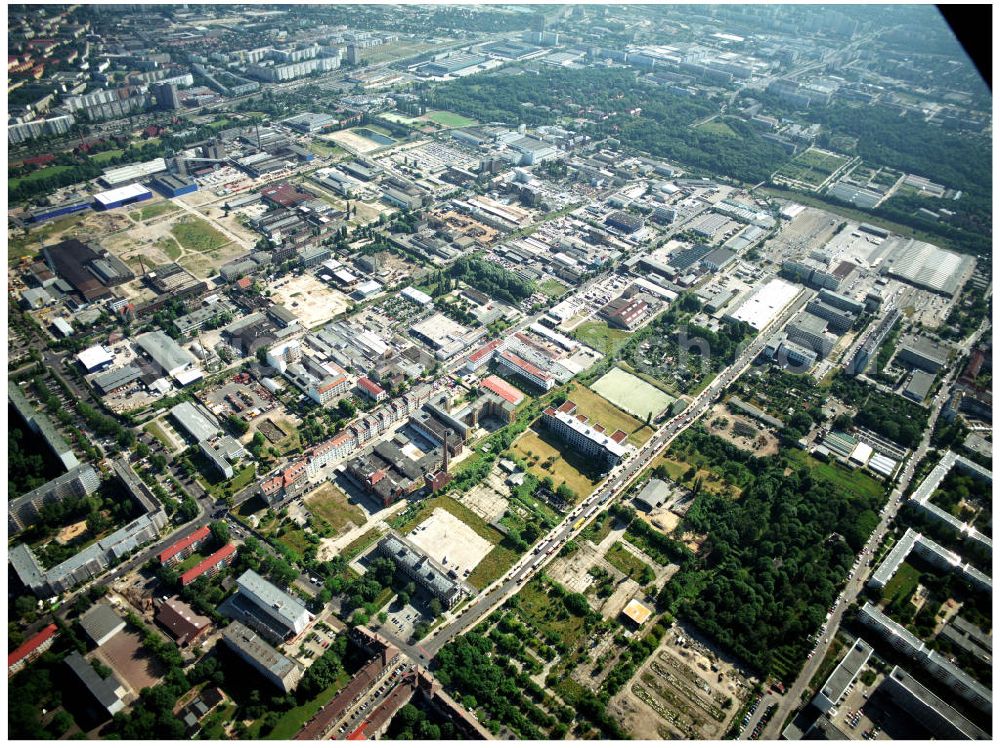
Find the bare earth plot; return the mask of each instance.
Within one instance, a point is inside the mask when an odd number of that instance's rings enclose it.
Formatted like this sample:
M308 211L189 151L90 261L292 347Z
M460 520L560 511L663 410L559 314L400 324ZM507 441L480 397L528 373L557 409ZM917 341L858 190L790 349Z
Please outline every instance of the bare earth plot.
M650 412L654 418L675 402L674 398L645 381L615 366L590 387L593 390L617 407L641 419L645 419Z
M333 484L325 481L321 486L304 498L304 504L315 516L331 525L336 535L352 527L360 527L367 519L367 514L360 506L350 503L349 498Z
M282 305L298 317L302 325L306 328L311 329L326 322L335 316L347 310L351 303L350 299L342 293L329 287L315 276L304 274L300 276L286 277L270 285L271 297L274 302Z
M772 456L777 454L779 445L777 437L768 429L762 427L751 419L730 413L724 403L717 403L702 421L707 431L728 441L743 450L751 452L757 457Z
M126 683L137 694L143 688L150 687L156 684L164 674L160 665L150 651L145 648L138 633L127 628L117 634L96 650L98 656L108 664Z
M454 569L461 579L467 571L471 572L493 548L493 544L483 538L471 528L443 508L437 507L431 515L408 534L407 539L428 554L430 558L449 569Z
M375 141L353 132L350 130L342 130L329 135L322 135L318 138L336 144L355 154L366 154L384 147Z

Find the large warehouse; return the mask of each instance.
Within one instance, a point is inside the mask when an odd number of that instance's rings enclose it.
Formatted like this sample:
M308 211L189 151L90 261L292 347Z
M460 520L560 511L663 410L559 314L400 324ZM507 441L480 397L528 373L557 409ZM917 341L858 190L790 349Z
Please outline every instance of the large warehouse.
M915 286L950 296L955 294L974 263L974 259L970 256L959 254L939 248L934 245L910 239L897 238L898 245L889 253L885 268L885 272Z
M135 183L104 192L98 193L94 196L96 208L100 210L109 210L152 198L152 192L138 183Z
M754 291L752 295L748 298L726 317L733 320L745 322L757 330L762 330L784 310L796 297L801 290L801 287L778 278L774 278Z

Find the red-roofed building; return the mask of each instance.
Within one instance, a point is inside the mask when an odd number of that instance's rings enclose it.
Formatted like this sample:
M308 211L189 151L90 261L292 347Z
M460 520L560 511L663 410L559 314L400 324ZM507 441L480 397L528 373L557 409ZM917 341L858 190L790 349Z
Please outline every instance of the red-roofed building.
M543 371L526 360L507 351L501 351L497 356L497 360L499 369L524 379L544 391L548 391L555 386L555 379L550 373Z
M22 165L45 165L55 160L55 155L50 153L46 153L27 158L22 161Z
M48 625L38 633L28 639L8 655L8 678L21 670L51 647L58 633L58 627L54 623Z
M160 553L159 560L162 565L173 566L189 556L204 545L211 533L209 527L206 525L181 539Z
M523 400L524 394L519 390L495 375L490 375L480 382L481 387L500 396L505 400L516 406Z
M627 437L627 433L619 429L611 435L611 439L620 445Z
M469 355L465 368L469 374L481 369L489 363L493 358L496 352L505 341L497 339L488 343Z
M260 193L266 201L276 206L288 208L292 208L302 203L315 199L315 195L299 186L284 182L279 184L266 187Z
M386 390L376 383L366 377L360 377L357 382L356 388L364 395L377 402L385 400L388 396Z
M205 636L208 632L211 622L209 618L199 615L185 602L174 596L160 605L156 619L161 624L170 632L180 647L196 642Z
M181 587L186 587L205 574L212 576L223 568L230 565L235 558L237 550L235 545L229 543L180 576Z
M243 290L247 290L251 288L252 282L249 277L242 277L236 281L236 285L239 289Z
M258 494L270 505L274 505L288 499L296 498L302 494L307 486L308 476L308 461L304 459L293 463L283 470L261 481L258 487Z

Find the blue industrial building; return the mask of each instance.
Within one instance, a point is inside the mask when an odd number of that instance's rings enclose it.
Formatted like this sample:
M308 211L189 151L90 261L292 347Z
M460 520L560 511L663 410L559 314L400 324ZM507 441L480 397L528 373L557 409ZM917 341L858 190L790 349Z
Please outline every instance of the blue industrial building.
M166 197L173 198L186 194L192 193L198 190L197 184L189 178L167 173L156 175L151 181L151 185L158 191Z
M38 223L52 219L60 216L79 212L91 208L89 203L81 201L62 205L39 208L31 212L24 220L28 223Z

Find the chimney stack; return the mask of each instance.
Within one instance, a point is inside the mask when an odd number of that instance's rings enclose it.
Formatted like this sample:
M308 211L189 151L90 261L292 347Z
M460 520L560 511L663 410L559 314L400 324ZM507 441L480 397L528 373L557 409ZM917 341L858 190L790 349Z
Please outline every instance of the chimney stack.
M444 431L443 448L443 458L442 469L447 475L449 463L449 455L448 440L452 433L450 429Z

